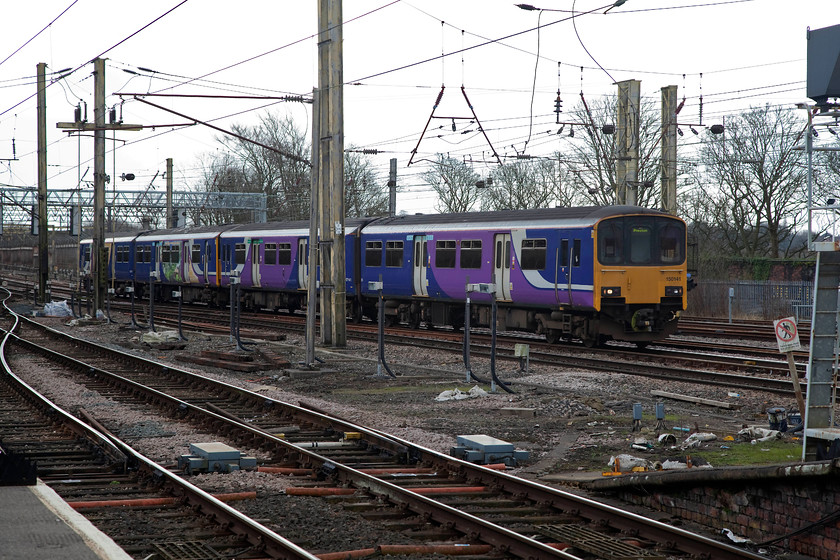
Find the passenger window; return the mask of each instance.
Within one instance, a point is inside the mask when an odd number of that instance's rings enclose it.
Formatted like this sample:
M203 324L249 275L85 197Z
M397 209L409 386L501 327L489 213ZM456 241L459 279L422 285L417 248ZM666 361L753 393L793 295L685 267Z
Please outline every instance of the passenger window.
M266 243L264 247L264 264L269 266L277 264L277 243Z
M191 259L193 263L201 263L201 248L200 244L196 244L192 244L191 249Z
M461 253L460 257L461 268L466 269L476 269L481 268L482 260L482 244L481 240L461 240Z
M574 267L579 267L581 263L581 240L576 238L573 242L573 246L571 258L573 268Z
M278 265L290 265L292 261L291 248L292 247L291 243L277 243L278 259Z
M403 251L404 245L402 241L386 241L386 267L402 267L403 263Z
M570 260L569 247L569 243L568 239L562 239L560 247L560 266L564 267L568 267Z
M544 270L546 266L546 239L523 239L521 249L521 268L524 270Z
M367 241L365 249L365 265L369 267L380 267L382 264L382 241Z
M234 253L235 260L235 264L238 265L245 264L246 256L246 245L243 243L237 243L235 246L235 255Z
M435 245L436 251L435 266L438 268L455 268L456 254L456 242L453 240L438 240Z

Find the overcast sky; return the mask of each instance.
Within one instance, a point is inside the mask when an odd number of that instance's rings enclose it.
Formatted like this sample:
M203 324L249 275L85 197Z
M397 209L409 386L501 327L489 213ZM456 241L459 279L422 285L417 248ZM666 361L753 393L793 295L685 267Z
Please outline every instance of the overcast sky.
M491 148L476 127L463 123L433 119L428 133L419 141L442 85L447 89L434 116L471 117L472 113L460 91L462 84L495 150L500 154L549 155L574 139L557 136L553 108L558 86L566 109L572 109L582 95L589 102L616 91L615 81L640 79L642 95L659 101L662 86L678 85L678 98L687 98L679 122L699 125L699 96L703 94L703 124L708 126L756 105L792 105L805 100L806 30L840 24L836 0L631 0L606 12L606 0L566 0L534 4L546 11L524 11L512 3L492 0L356 1L344 2L345 147L374 148L384 152L373 159L385 183L389 158L397 158L400 187L397 210L430 209L434 196L419 180L424 161L405 167L418 141L418 160L443 152L471 161L482 176L492 172ZM87 103L89 120L93 121L93 58L106 57L107 107L117 105L125 122L160 126L154 130L118 133L116 154L108 141L107 173L134 173L137 178L130 188L145 188L170 156L175 162L175 187L187 189L198 179L198 158L219 149L217 132L200 126L177 129L170 126L185 119L141 104L127 96L123 106L116 93L158 92L171 94L258 95L310 94L317 81L317 2L189 0L108 1L102 0L40 0L3 3L4 32L0 49L0 160L12 158L12 139L17 161L0 161L0 184L21 187L37 185L35 65L45 61L49 73L71 68L74 73L50 85L47 92L49 189L75 189L80 173L92 178L93 139L70 137L55 128L56 121L71 121L79 99ZM302 130L311 127L311 105L258 101L158 98L151 101L223 128L256 122L265 111L291 115ZM154 184L157 189L165 184L159 175Z

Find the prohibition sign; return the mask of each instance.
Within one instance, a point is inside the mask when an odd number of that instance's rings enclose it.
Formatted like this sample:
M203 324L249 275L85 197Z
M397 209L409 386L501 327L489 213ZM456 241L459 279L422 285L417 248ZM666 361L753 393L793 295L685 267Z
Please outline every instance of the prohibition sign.
M780 352L784 353L801 349L795 318L791 317L787 317L779 320L774 321L775 332Z

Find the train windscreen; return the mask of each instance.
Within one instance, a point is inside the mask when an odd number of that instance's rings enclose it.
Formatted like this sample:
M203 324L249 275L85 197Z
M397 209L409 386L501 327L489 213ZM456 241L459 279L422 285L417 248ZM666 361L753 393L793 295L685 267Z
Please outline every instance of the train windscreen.
M631 266L648 265L679 265L685 261L685 227L683 223L671 218L655 216L629 216L602 220L598 226L598 261L604 265L627 265Z

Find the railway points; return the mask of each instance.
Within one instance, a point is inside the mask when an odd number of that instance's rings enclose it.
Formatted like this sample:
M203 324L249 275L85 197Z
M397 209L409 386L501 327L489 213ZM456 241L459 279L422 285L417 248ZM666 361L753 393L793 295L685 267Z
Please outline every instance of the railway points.
M324 389L319 390L317 394L322 394L327 395L333 393L337 390L339 385L346 385L348 378L342 378L345 374L343 366L334 370L332 374L323 375L316 372L313 376L309 377L305 380L293 381L298 387L302 387L305 385L311 385L313 382ZM533 427L536 423L540 425L540 428L532 429L532 431L536 433L544 430L558 431L562 431L567 420L563 420L562 417L552 421L547 420L544 415L547 411L546 406L535 406L537 417L526 420L524 422L530 422L530 426ZM268 388L275 386L278 382L270 373L267 375L263 375L251 376L249 382L256 382L259 386L263 387L262 391L271 390ZM358 378L358 372L354 377L353 373L349 379L354 379L357 381L350 382L354 384L358 383L360 385L359 389L359 393L363 393L371 389L365 389L364 387L371 387L368 382L361 381L362 378ZM412 374L398 380L402 382L408 382L410 386L417 387L420 391L424 382L420 381L421 385L416 385L417 381ZM435 369L440 370L445 369L440 367L440 364L437 364L437 359L432 363L426 363L427 370ZM523 422L517 419L509 419L505 421L511 427L518 424L522 424ZM114 333L118 333L120 328L118 325L110 327ZM361 349L362 343L358 343L360 347L350 353L352 354L359 354ZM458 359L457 358L449 361L449 366L457 365ZM690 426L690 417L686 417L682 423L686 425ZM435 378L432 375L431 378L428 373L421 377L427 380ZM361 366L358 369L354 368L357 372L371 366L367 366ZM535 462L534 467L542 462L538 458ZM293 343L297 335L290 334ZM218 341L210 344L217 346L221 346ZM113 334L110 337L112 341L116 338ZM545 367L546 366L540 365L534 366L540 368ZM437 356L444 356L439 351ZM418 341L418 337L415 334L414 339ZM429 368L429 366L436 365L438 367ZM510 372L513 373L515 368L511 368ZM405 359L405 351L401 351ZM464 431L460 433L472 433L470 432ZM536 472L540 472L540 468L537 468ZM283 381L279 383L287 383L289 382ZM508 407L513 403L507 403ZM90 327L83 327L84 330ZM347 359L344 357L341 362ZM441 343L437 343L439 348ZM701 415L706 418L706 414ZM498 435L494 430L494 435ZM286 344L290 343L287 339ZM545 390L543 389L538 391L541 392ZM437 334L443 334L436 331ZM200 336L198 340L202 340ZM514 365L512 361L510 365ZM528 468L526 466L523 471ZM668 410L671 410L670 405ZM454 367L453 370L457 371ZM217 337L215 340L219 340ZM375 384L380 382L374 382ZM481 360L480 356L478 359ZM460 414L456 416L461 416Z

